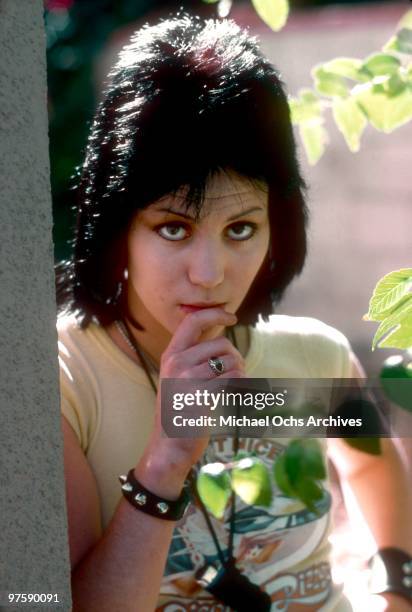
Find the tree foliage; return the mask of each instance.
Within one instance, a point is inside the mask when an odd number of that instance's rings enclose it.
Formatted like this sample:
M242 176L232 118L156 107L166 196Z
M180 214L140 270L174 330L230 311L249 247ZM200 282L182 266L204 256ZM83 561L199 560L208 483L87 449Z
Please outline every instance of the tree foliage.
M313 88L300 90L297 96L289 99L293 122L297 127L310 164L315 164L324 154L328 137L324 124L327 111L331 111L333 119L352 153L359 151L363 132L368 125L383 133L390 133L412 119L412 15L412 9L402 19L395 34L381 50L365 58L339 57L318 65L312 69Z

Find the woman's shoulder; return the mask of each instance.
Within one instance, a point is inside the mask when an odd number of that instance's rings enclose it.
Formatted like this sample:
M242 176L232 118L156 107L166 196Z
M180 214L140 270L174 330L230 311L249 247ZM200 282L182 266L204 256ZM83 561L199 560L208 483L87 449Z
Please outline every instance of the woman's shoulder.
M261 347L261 352L265 358L278 359L280 354L283 362L288 363L291 370L304 371L308 376L321 377L345 377L349 375L350 367L350 343L343 333L334 327L318 319L310 317L283 315L274 314L269 316L267 320L259 319L254 330L255 340Z
M255 328L258 333L269 338L275 334L279 336L283 335L287 338L308 338L312 341L320 340L324 340L338 344L348 345L348 341L344 334L334 327L316 318L303 316L295 316L280 314L271 314L266 322L263 318L259 318Z
M96 366L101 362L102 358L100 346L100 340L101 336L104 332L98 323L92 322L85 328L82 328L74 314L66 313L58 316L57 322L58 346L59 363L66 371L69 367L73 373L76 371L82 372L82 377L88 372L96 370Z
M56 324L59 337L81 337L85 330L81 326L75 314L68 312L63 312L58 315Z
M58 316L57 322L58 342L58 357L60 377L61 411L72 427L78 438L81 447L84 452L88 452L98 421L98 404L97 400L100 380L99 369L95 366L100 362L95 358L97 353L93 333L93 328L89 326L83 330L79 324L74 314L63 314Z
M63 345L75 349L81 350L91 346L102 331L99 324L93 321L89 323L88 327L83 328L80 324L75 314L71 313L63 313L58 316L56 325L57 329L60 351Z

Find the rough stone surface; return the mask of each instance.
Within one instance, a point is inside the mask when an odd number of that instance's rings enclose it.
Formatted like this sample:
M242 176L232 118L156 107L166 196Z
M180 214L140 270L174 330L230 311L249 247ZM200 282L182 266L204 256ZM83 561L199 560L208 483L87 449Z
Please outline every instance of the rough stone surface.
M0 610L17 609L7 606L7 593L57 593L61 602L60 609L71 610L70 587L59 406L52 245L51 230L52 226L49 172L45 44L42 0L1 0L0 7L0 225L3 234L0 243L0 309L1 317L0 338L0 400L1 404L0 483ZM43 605L42 609L55 609L58 605ZM26 604L26 610L39 608Z

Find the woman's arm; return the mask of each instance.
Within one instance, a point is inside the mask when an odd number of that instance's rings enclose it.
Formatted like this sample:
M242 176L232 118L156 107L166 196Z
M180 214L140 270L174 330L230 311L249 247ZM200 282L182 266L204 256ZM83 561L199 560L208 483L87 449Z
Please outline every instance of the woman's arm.
M95 479L79 444L76 434L67 421L63 419L65 454L65 465L70 553L72 569L72 595L74 612L112 612L116 610L127 612L151 612L156 608L162 578L175 523L149 515L135 508L122 497L106 530L101 530L99 501ZM210 308L186 316L162 356L160 378L203 378L211 373L206 358L215 355L222 356L227 367L223 377L244 376L244 365L242 357L225 336L199 343L200 334L210 327L233 324L237 319L219 308ZM187 473L201 456L208 442L206 438L170 439L161 434L160 401L158 393L154 430L142 457L134 469L137 479L152 493L165 499L174 500L180 496Z
M333 439L329 440L330 455L338 471L341 480L349 486L356 498L359 509L369 527L377 548L392 547L400 548L412 556L412 497L411 476L394 440L387 438L381 438L381 455L371 455L357 450L351 447L342 439ZM357 358L353 354L352 359L352 378L364 378L365 374ZM412 610L412 606L402 600L396 595L388 594L388 600L394 599L399 601L397 610Z
M155 608L168 551L175 523L153 517L138 511L122 498L106 531L102 533L100 525L100 512L97 490L93 475L72 428L63 417L63 431L64 435L66 491L69 527L69 539L72 570L72 595L74 612L85 612L122 610L126 612L151 611ZM185 476L176 469L171 472L160 464L149 469L145 465L146 485L149 489L149 479L156 483L156 494L175 500L180 494ZM168 479L163 481L165 473Z

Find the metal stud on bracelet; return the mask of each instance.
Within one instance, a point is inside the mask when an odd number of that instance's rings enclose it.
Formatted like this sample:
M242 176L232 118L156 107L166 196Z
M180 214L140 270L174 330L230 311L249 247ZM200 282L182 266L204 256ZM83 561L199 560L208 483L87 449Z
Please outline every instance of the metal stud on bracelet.
M123 495L135 508L150 515L163 519L176 521L182 518L190 502L190 498L187 485L185 485L179 498L173 501L163 499L149 491L137 480L134 474L134 469L132 468L127 475L120 475L119 478Z
M140 506L144 506L147 502L147 497L145 494L141 493L137 493L134 498L138 505Z
M402 565L402 569L405 574L412 574L412 562L407 562Z
M169 509L169 505L165 502L161 502L157 504L157 507L160 513L165 514Z

